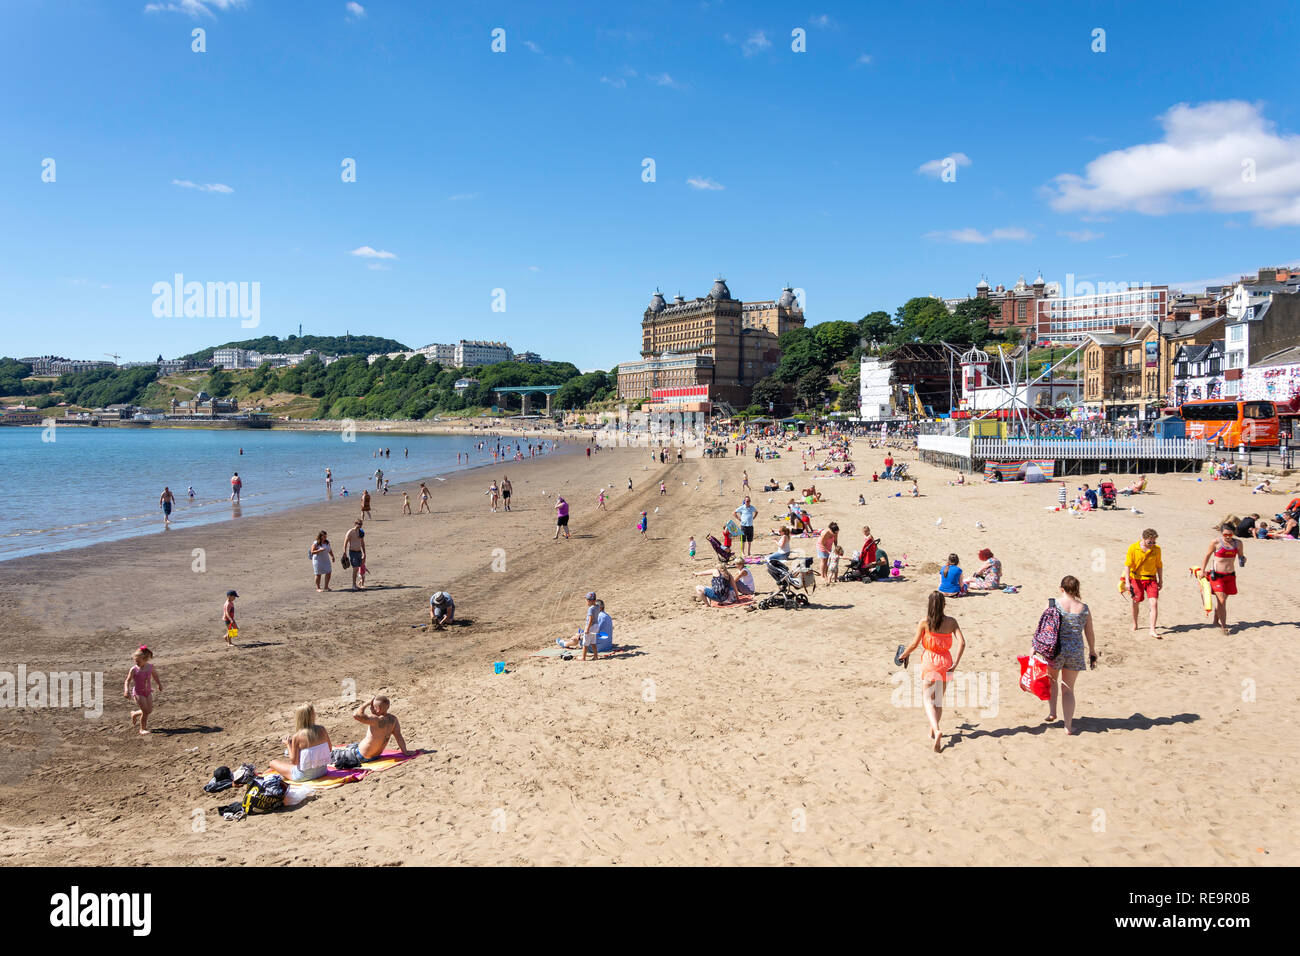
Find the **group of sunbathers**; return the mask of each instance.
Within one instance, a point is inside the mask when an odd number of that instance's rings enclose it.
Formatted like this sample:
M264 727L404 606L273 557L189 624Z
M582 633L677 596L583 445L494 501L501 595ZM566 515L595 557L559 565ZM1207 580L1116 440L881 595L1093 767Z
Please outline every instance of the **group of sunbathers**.
M364 702L352 713L353 719L368 726L362 741L340 748L333 748L328 731L316 721L316 714L312 704L304 704L295 711L295 731L292 736L284 738L286 759L275 759L270 762L270 770L292 783L320 778L334 765L342 764L346 768L354 768L381 757L389 737L395 738L403 756L411 756L402 735L398 718L389 712L390 702L386 696L378 695Z

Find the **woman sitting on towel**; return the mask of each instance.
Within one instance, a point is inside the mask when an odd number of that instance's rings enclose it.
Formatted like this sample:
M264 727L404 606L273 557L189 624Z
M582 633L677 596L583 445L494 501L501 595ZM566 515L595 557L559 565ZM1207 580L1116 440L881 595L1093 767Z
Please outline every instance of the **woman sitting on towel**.
M714 568L710 571L696 572L696 576L712 574L713 576L709 586L695 586L695 596L697 600L702 600L707 605L721 605L733 603L737 596L734 578L726 566Z
M984 563L965 584L966 588L977 590L997 590L1001 588L1000 580L1002 567L1000 560L996 558L991 550L986 548L979 551L978 556Z
M270 762L270 770L278 774L286 780L295 782L315 779L324 775L328 769L331 755L331 744L329 736L324 727L316 723L316 715L312 704L304 704L295 711L295 731L292 736L284 739L287 759L275 759Z
M752 574L743 559L737 559L733 575L734 584L738 596L752 595L757 592Z

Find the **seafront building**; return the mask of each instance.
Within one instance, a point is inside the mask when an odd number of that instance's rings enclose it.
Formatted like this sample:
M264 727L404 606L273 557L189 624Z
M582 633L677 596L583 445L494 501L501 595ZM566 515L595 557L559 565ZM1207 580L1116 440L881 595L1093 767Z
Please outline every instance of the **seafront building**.
M462 339L453 344L434 343L415 350L386 353L387 358L405 360L420 354L430 363L436 363L446 368L469 368L513 361L520 361L535 364L545 364L545 360L535 352L515 353L505 342ZM377 353L368 356L368 362L373 364L381 355Z
M1059 284L1046 282L1040 273L1031 285L1022 275L1010 290L1001 285L992 288L984 278L976 285L976 298L986 299L998 306L999 312L989 323L994 332L1013 328L1029 331L1037 343L1080 342L1089 333L1114 333L1117 328L1136 326L1145 322L1160 323L1169 316L1169 291L1167 286L1130 286L1120 282L1117 288L1094 290L1089 283L1086 294L1063 294Z
M657 289L643 313L641 359L618 365L618 395L623 400L649 400L675 410L709 411L713 403L724 402L741 409L749 405L754 383L775 371L781 359L777 341L782 333L805 325L804 311L791 287L785 288L779 298L748 303L733 297L724 279L718 278L707 295L689 300L678 294L670 304Z

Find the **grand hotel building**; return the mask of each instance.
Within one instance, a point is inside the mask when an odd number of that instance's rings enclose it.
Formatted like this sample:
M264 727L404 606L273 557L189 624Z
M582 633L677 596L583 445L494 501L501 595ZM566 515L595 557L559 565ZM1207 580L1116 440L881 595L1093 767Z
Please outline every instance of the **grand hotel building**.
M776 370L780 357L777 341L782 333L805 325L805 317L792 288L786 287L778 299L747 303L733 298L723 278L717 279L707 296L686 300L680 294L669 304L657 290L643 314L641 360L619 364L618 387L620 399L649 399L679 406L688 398L695 407L723 400L738 408L748 407L753 384ZM702 406L681 410L705 410Z

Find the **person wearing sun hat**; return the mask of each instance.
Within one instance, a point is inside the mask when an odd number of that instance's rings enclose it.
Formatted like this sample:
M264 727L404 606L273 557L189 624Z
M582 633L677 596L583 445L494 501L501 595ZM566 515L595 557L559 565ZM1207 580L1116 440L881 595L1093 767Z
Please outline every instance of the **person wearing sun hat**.
M1000 560L994 556L992 550L985 547L978 552L978 558L984 563L966 583L967 588L975 590L999 590L1001 586L1001 578L1002 568Z

